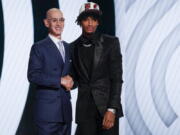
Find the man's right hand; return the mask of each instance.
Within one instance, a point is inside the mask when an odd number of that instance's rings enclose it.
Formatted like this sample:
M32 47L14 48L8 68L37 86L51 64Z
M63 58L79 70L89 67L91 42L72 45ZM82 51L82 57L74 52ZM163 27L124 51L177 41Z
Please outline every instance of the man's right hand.
M110 111L107 111L104 116L103 121L103 123L102 124L104 129L109 129L113 127L115 122L115 114Z
M66 89L66 90L70 91L73 86L74 83L72 77L68 75L61 78L61 85L65 87Z

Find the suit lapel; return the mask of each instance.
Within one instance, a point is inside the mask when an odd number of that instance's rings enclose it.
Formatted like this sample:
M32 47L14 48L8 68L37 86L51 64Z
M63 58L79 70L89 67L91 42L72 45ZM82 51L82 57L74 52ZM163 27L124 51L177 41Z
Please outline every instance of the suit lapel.
M63 60L58 48L57 47L52 40L48 37L47 36L46 42L47 40L47 45L50 50L49 51L55 54L57 57L56 57L60 65L61 64L63 63Z
M93 75L95 71L95 70L97 67L101 57L103 49L103 44L102 46L103 40L103 39L101 35L100 40L99 39L95 40L94 44L95 44L94 55L93 66L92 73L92 77L93 79Z
M82 62L80 55L80 50L79 52L81 43L80 37L76 40L78 41L74 44L73 48L72 57L74 59L71 59L75 62L73 62L75 67L77 70L78 74L79 74L84 77L88 80L89 80L88 74Z
M83 59L79 56L81 56L80 53L79 49L80 51L80 45L79 43L76 49L77 49L77 56L81 70L83 71L81 72L85 74L84 75L86 78L87 79L89 80L89 78L87 70L85 68L83 63L81 59Z

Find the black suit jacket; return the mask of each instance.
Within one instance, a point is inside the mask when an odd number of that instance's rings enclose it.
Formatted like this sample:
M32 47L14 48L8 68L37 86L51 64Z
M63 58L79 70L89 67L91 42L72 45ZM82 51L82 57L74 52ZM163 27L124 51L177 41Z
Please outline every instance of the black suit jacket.
M96 105L102 117L107 110L107 108L115 108L117 111L117 117L123 116L123 115L120 96L121 94L121 87L123 82L122 77L122 56L120 52L120 46L118 38L107 35L103 35L98 35L94 37L93 44L95 45L94 52L94 57L92 73L90 78L83 64L82 65L81 57L79 52L79 48L82 43L81 42L81 37L79 37L75 42L71 43L72 65L73 73L72 75L78 87L78 97L76 107L76 122L81 121L81 119L87 112L82 111L84 106L83 105L84 100L83 96L86 91L86 89L90 88Z

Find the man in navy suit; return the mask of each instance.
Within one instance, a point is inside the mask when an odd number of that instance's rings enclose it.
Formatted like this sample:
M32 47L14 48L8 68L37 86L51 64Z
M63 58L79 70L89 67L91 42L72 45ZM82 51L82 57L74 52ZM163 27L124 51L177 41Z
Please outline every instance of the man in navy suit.
M59 9L54 8L47 10L46 18L44 21L45 26L49 29L49 35L44 39L34 44L31 49L28 70L28 80L32 83L36 84L36 89L34 109L34 118L37 129L38 135L70 135L71 131L72 111L70 98L70 94L69 90L72 88L73 82L70 76L66 76L69 74L70 59L69 61L69 49L68 44L61 39L61 35L63 31L64 25L64 20L63 13Z

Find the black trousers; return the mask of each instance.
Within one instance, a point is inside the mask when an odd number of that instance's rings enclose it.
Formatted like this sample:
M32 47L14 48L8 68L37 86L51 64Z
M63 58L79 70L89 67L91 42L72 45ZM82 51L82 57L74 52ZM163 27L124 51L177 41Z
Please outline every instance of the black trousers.
M77 127L75 135L119 135L119 118L116 118L114 126L110 129L104 129L102 128L103 118L100 114L97 108L90 90L88 92L88 89L82 98L81 96L81 105L80 109L76 110L76 113L80 113L82 114L77 116L80 117L76 119L79 119L75 122L77 122Z
M118 117L115 121L114 127L111 128L107 130L108 129L104 129L103 130L102 125L103 118L99 117L100 118L94 117L96 118L93 118L88 121L83 122L79 122L77 125L77 127L75 135L119 135L119 119Z

